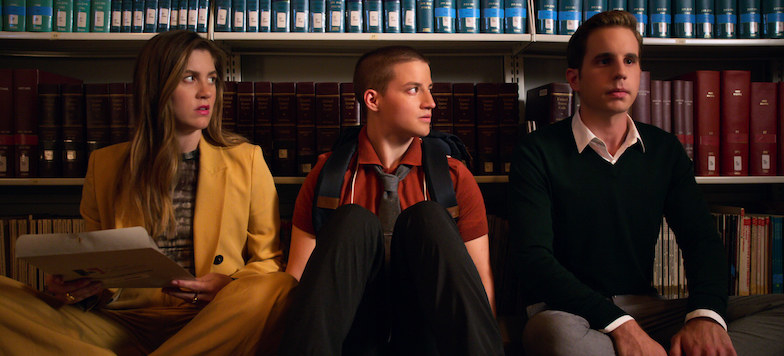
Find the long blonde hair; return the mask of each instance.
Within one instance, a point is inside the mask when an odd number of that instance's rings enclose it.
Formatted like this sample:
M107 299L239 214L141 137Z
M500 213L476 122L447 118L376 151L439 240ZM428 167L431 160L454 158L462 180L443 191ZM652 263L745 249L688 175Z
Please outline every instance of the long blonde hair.
M207 50L212 56L218 76L214 109L208 126L202 133L205 140L214 146L227 147L247 141L241 137L222 130L222 113L224 81L222 77L225 54L215 44L190 31L178 30L158 34L145 44L137 59L134 74L134 116L136 123L135 133L131 141L126 174L122 174L118 188L135 213L140 211L145 227L153 238L164 235L173 236L176 226L172 201L173 189L176 182L180 157L179 146L175 136L176 119L171 98L180 81L191 53L195 50ZM122 218L127 212L120 212Z

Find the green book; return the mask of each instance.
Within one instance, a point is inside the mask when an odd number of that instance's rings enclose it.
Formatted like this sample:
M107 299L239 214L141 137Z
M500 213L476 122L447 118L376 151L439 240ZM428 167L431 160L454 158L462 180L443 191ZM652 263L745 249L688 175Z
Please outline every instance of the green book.
M34 32L52 32L53 0L27 0L27 14L26 19L27 23L26 25L27 31Z
M74 0L55 0L54 5L54 14L55 20L54 27L54 31L59 32L73 32L73 26Z
M91 24L91 0L74 0L74 32L89 32Z
M3 31L17 31L22 32L26 30L26 4L25 0L2 0L3 8Z
M92 0L91 13L92 14L91 18L92 20L90 28L90 32L109 32L111 21L111 0Z

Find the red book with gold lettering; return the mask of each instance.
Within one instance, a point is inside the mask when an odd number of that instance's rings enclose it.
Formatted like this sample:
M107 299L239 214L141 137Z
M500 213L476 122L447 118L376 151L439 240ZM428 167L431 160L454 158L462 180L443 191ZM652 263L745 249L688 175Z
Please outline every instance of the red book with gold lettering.
M750 100L750 160L749 164L750 174L754 176L772 176L777 174L777 155L778 151L777 142L777 88L776 83L765 83L756 82L751 83Z
M746 176L749 172L749 134L750 122L749 118L750 110L750 71L734 70L721 71L721 107L720 111L721 139L721 174L728 176Z
M697 71L685 75L680 78L693 82L694 123L695 175L700 176L718 176L720 171L720 122L720 73L716 71Z

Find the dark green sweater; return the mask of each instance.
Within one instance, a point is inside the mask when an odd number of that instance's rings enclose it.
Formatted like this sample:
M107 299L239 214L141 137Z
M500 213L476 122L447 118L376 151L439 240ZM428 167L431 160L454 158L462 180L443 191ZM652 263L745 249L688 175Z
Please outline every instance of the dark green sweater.
M652 283L654 252L662 216L666 217L682 250L688 282L690 309L710 309L724 316L726 309L727 267L723 247L693 174L692 164L675 136L650 125L636 123L645 149L639 142L626 150L614 166L605 160L589 147L578 153L569 118L526 135L517 147L510 174L510 214L511 229L510 244L512 265L523 282L528 304L543 301L551 308L582 316L588 320L592 328L601 329L625 313L606 298L614 295L655 293Z

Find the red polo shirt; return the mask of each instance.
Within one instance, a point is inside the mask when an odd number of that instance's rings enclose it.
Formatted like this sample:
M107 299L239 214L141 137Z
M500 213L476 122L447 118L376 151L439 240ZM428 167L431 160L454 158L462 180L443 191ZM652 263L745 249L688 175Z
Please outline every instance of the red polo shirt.
M344 176L340 202L341 205L352 203L352 189L353 191L353 202L369 210L375 214L383 192L382 185L373 166L382 164L368 138L365 126L359 132L357 152ZM462 162L449 157L448 164L456 194L460 215L456 223L464 241L469 241L489 233L483 198L475 179ZM411 172L399 183L398 191L402 210L425 199L425 179L422 161L421 139L415 138L399 163L412 166ZM313 197L319 174L330 152L319 156L317 163L306 178L299 192L293 215L293 225L310 234L315 234L312 222ZM356 169L356 178L352 188L352 177ZM394 167L386 173L393 173L397 167Z

